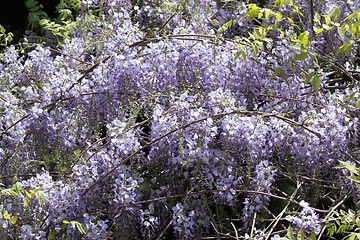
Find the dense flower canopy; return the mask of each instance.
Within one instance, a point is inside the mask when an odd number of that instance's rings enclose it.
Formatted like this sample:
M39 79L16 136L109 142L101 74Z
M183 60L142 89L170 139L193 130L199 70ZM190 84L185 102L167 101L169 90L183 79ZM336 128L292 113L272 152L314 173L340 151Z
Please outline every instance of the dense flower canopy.
M354 42L349 51L336 51L352 41L352 34L336 32L335 25L357 11L359 1L316 1L311 7L307 1L259 1L258 5L242 2L202 0L186 1L168 1L85 0L80 2L80 10L71 36L55 49L41 43L24 50L10 45L0 59L0 170L1 181L0 222L0 237L6 239L201 239L205 237L231 237L239 239L276 239L285 235L288 226L309 235L325 236L324 227L338 203L348 200L346 207L352 207L357 200L357 187L348 179L350 171L335 168L341 162L356 163L358 144L358 100L360 96L356 82L343 87L346 81L355 80L358 46ZM337 8L339 13L337 19L332 15L325 15ZM331 23L323 16L331 16Z

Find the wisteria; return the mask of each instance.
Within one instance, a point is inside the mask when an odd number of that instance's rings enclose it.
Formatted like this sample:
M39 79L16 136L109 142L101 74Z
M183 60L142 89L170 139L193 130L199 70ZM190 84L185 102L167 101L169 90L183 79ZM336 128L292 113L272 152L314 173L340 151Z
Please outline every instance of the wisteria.
M286 216L286 220L291 222L296 226L297 230L302 230L308 233L319 233L320 231L321 225L321 221L318 216L310 206L309 208L309 204L302 200L299 204L303 208L299 214L301 216L289 216L291 215Z
M24 49L10 45L0 57L0 239L204 239L276 239L287 236L289 225L297 233L314 234L320 239L326 238L326 220L338 208L354 208L359 192L348 178L352 173L336 168L341 161L358 164L358 112L360 94L356 80L358 45L354 43L348 51L336 51L353 38L350 32L336 32L336 26L344 23L347 16L357 11L358 1L319 1L312 5L307 1L240 1L236 2L203 0L177 1L84 0L79 2L80 10L71 37L55 48L44 43ZM339 13L337 19L329 14L337 5Z

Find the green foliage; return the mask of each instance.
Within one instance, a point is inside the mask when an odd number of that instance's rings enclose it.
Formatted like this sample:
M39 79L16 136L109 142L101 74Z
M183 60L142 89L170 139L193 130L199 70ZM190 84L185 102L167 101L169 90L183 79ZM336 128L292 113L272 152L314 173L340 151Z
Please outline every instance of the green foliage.
M47 14L43 9L43 5L38 2L39 1L33 0L26 0L25 2L25 6L26 6L29 12L28 15L28 22L30 26L32 31L35 31L39 29L39 21L42 19L48 19L48 15Z
M17 223L18 219L19 218L15 215L12 215L6 211L3 213L0 212L0 218L1 218L7 221L12 225L15 225Z
M278 240L316 240L316 235L315 233L311 233L309 237L305 236L305 234L303 230L300 230L297 234L297 236L294 232L293 228L290 225L287 230L286 236L278 238Z
M57 228L49 233L47 237L47 240L66 240L66 238L61 237L60 239L58 235L58 234L69 226L73 227L71 228L75 228L82 234L86 234L86 232L83 226L80 222L76 221L71 221L63 220L62 224Z
M31 201L34 197L36 198L40 206L43 206L46 199L45 193L40 189L42 188L27 190L23 189L20 183L16 181L18 179L14 178L15 182L10 188L1 189L0 193L0 197L3 202L5 203L7 198L14 198L19 200L19 204L24 206L27 210L28 214L30 214ZM26 214L25 214L21 216L12 214L5 210L2 211L4 212L0 212L0 218L6 221L11 225L12 225L16 228L20 226L15 225L19 222L23 222L27 217Z
M340 234L344 235L343 239L348 240L360 240L360 210L355 211L350 209L346 211L340 209L339 211L335 211L332 217L334 217L330 221L326 226L327 230L327 236L332 237L336 234ZM360 189L360 168L351 163L347 162L340 161L340 164L336 168L346 169L353 175L349 177L356 185Z
M360 239L360 209L356 212L350 209L348 211L340 210L334 213L334 219L332 219L330 223L326 226L328 232L327 233L329 237L333 237L336 234L345 234L345 237L342 239L351 240Z
M306 237L304 232L302 231L304 230L299 230L299 231L296 236L293 229L290 225L287 230L287 233L285 237L281 237L277 239L280 240L316 240L316 234L314 233L310 234L310 236Z
M43 206L44 202L44 201L46 198L45 194L44 193L41 189L42 188L40 188L33 190L28 190L30 191L25 190L24 206L29 208L31 199L35 196L35 197L38 201L40 206Z
M285 3L290 3L291 7L293 5L293 1L291 0L275 0L274 2L275 6L280 7L278 8L282 8Z
M63 21L75 21L75 17L73 17L78 15L78 13L79 9L80 5L79 6L80 0L60 0L60 3L56 6L56 10L59 15L56 22L59 23L60 23Z
M12 186L11 188L3 189L0 192L0 197L15 197L16 199L20 195L24 196L23 197L23 205L28 208L30 206L31 200L35 197L38 201L38 202L41 207L44 203L44 199L45 201L46 199L45 193L41 190L41 188L27 190L23 189L21 185L17 182L15 182Z
M312 79L312 86L315 91L319 91L320 89L320 79L318 75L319 74L315 74Z
M85 232L84 228L80 222L76 221L69 221L65 220L62 222L66 225L71 225L72 227L77 229L80 233L85 234L87 233Z
M248 4L248 11L246 15L247 18L251 20L254 20L258 18L261 18L263 14L262 13L262 8L257 6L256 4Z
M5 47L9 45L9 44L13 39L13 34L11 32L7 33L6 32L5 28L1 25L0 26L0 47Z
M0 197L5 196L18 197L19 194L22 189L21 185L17 182L13 184L11 188L7 189L2 189L0 193Z
M347 53L351 51L353 46L355 42L352 40L350 40L348 41L338 48L336 52L336 55L338 55L342 53Z
M353 173L353 175L349 177L356 185L359 189L360 187L360 179L359 181L360 175L360 168L350 163L346 162L340 161L340 165L335 168L344 168L348 170L349 172Z
M64 39L68 39L69 38L73 28L76 24L76 22L70 21L62 21L61 24L51 21L47 19L43 19L39 21L39 25L43 28L42 29L50 31L53 35L57 38L58 42L62 42Z
M339 20L340 10L337 6L326 14L322 15L316 12L314 14L313 34L307 31L302 26L301 21L297 23L291 18L283 16L280 10L287 3L291 10L291 15L295 15L300 19L304 20L304 16L294 2L290 0L275 0L274 5L275 9L262 8L255 4L247 4L247 13L245 17L260 24L253 28L248 37L241 37L237 47L238 51L234 58L236 61L240 56L245 60L249 57L249 53L253 53L254 56L261 52L267 51L271 46L273 41L269 34L271 32L276 32L289 43L291 48L298 52L293 57L295 66L299 62L309 62L307 67L308 71L304 68L304 83L309 84L311 83L312 87L315 91L320 91L321 77L319 73L323 65L334 65L335 57L342 54L347 54L352 51L357 42L360 42L360 10L354 12L341 21ZM341 46L335 49L333 53L329 53L325 56L319 56L315 46L312 45L311 40L315 40L320 34L334 30L335 28L339 36L343 42ZM285 26L291 25L297 30L287 36L283 35L286 30L279 27L279 22L286 22ZM285 79L284 72L277 68L274 71L273 77L280 76ZM220 33L230 27L234 22L226 22L220 29ZM265 21L267 26L262 25Z
M28 22L30 26L32 31L39 32L42 34L46 31L50 32L56 37L58 42L61 43L64 39L68 39L73 29L76 24L75 17L78 13L80 5L79 6L80 0L61 0L59 4L56 7L56 11L58 15L57 19L50 19L47 14L43 9L43 5L35 0L28 0L24 3L29 11L28 18Z

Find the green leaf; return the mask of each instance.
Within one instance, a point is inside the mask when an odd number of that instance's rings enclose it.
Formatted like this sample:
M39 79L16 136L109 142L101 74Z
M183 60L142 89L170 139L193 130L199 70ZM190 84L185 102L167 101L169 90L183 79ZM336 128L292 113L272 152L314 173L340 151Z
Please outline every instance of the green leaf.
M25 192L25 193L27 197L27 198L31 199L33 196L30 192L26 191Z
M344 40L346 31L345 30L344 26L340 27L337 28L337 32L341 39Z
M304 32L300 34L298 38L302 44L303 43L305 46L310 46L309 37L309 36L308 32Z
M336 224L332 223L326 225L326 228L328 231L327 235L328 234L330 238L334 235L337 229Z
M35 192L35 196L37 199L41 207L42 205L43 207L44 201L46 199L45 194L42 190L41 192L41 189L37 189Z
M333 29L333 27L326 24L322 24L322 26L325 30L329 31L329 30Z
M19 193L22 189L22 187L19 182L15 182L17 183L13 184L11 189L15 191L17 193Z
M293 230L291 226L289 226L287 230L286 238L287 236L289 240L295 240Z
M330 14L333 18L333 21L336 22L337 22L340 15L340 11L339 7L334 7L336 8L333 8Z
M302 51L301 53L294 56L294 60L299 61L306 60L304 59L308 58L308 54L306 52Z
M84 228L81 223L77 222L78 221L73 221L76 227L80 232L80 233L85 234L86 234L86 230L85 232Z
M289 1L290 0L275 0L274 4L276 5L274 6L278 6L276 7L282 8L285 3Z
M310 46L309 37L309 36L308 32L304 32L300 34L299 35L297 38L294 38L290 40L296 43L298 43L301 45L297 47L295 45L294 47L298 48L296 49L301 49L305 46L306 47Z
M297 236L297 240L304 240L305 238L305 237L304 233L302 229L299 230L301 231L299 231Z
M8 220L11 218L11 214L7 213L6 211L3 215L3 219Z
M52 240L56 239L58 232L58 230L56 229L52 231L48 234L47 239L48 240Z
M326 15L324 16L326 25L329 25L331 21L331 20L330 16Z
M28 198L24 198L24 200L23 204L26 208L30 206L30 199Z
M268 23L268 21L270 17L275 15L275 14L271 9L265 8L261 10L264 12L265 16L264 20L265 19Z
M255 4L248 4L247 6L249 10L248 11L245 16L247 18L251 20L253 20L262 16L261 12L261 8L259 7Z
M70 224L72 227L76 227L79 231L80 233L85 234L86 234L86 232L81 223L77 221L71 221L63 220L63 223L67 225Z
M292 26L295 26L295 24L293 20L294 19L288 18L286 19L288 23L289 22Z
M38 3L38 2L34 0L27 0L26 2L25 0L25 5L27 8L31 8L39 4Z
M73 151L75 152L74 153L76 158L80 158L81 156L81 151L82 153L81 149L77 149Z
M12 216L10 221L12 225L16 224L18 218L16 217L18 216Z
M320 79L317 74L315 74L312 80L312 86L315 91L319 91L320 89Z
M316 240L316 234L315 233L311 233L308 239L309 240Z
M224 23L223 27L224 25L225 29L229 29L233 24L233 22L235 21L231 20L225 23Z
M316 12L314 16L314 22L319 23L321 22L321 15L320 17L319 13Z
M5 189L1 190L1 195L5 195L9 196L16 197L18 196L18 192L17 192L12 189Z
M324 28L319 28L315 27L313 28L315 33L318 34L322 33L324 30Z
M349 180L350 179L355 182L358 183L360 183L360 176L349 176Z
M234 58L234 62L235 61L241 56L242 56L242 58L246 61L247 56L245 52L243 50L239 50L236 54Z
M276 68L274 72L271 77L271 78L275 78L275 77L279 76L283 78L286 78L286 75L283 69L279 67L277 68Z
M339 48L336 52L335 55L338 55L342 53L350 52L355 42L352 40L350 40L341 46Z
M304 82L305 84L309 84L311 80L314 76L316 73L317 72L312 72L308 74Z
M353 165L343 161L341 161L339 159L340 165L339 165L334 168L344 168L353 173L357 175L359 175L358 169L354 166Z
M356 101L356 105L355 103L356 108L358 108L360 104L360 98Z

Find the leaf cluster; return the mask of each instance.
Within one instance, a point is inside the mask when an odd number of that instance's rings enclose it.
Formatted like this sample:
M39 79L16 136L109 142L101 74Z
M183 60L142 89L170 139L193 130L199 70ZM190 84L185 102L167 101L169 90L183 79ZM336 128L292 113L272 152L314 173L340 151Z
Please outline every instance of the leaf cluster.
M74 25L76 25L75 17L78 13L80 5L80 0L61 0L56 7L56 11L59 16L55 19L51 19L48 15L44 10L44 6L35 0L26 0L25 4L29 12L28 15L28 22L33 32L38 32L42 35L47 31L51 32L53 36L55 36L58 42L61 43L65 39L69 38L71 32L72 32Z
M311 28L305 28L294 22L291 16L296 16L303 21L306 21L305 17L298 7L293 1L284 0L274 1L274 8L272 9L259 6L255 4L247 4L248 11L245 17L258 23L249 34L249 37L242 37L237 47L238 51L233 60L237 60L240 56L245 60L249 57L251 52L255 56L259 54L270 53L274 42L274 31L277 37L289 43L289 47L296 52L293 57L293 64L303 70L303 78L305 84L311 84L313 90L317 91L321 90L322 73L324 65L331 65L333 69L344 73L349 76L351 75L341 64L337 62L336 57L343 55L348 54L357 47L356 43L360 42L360 10L354 12L343 19L340 19L340 7L335 7L327 13L321 15L317 12L315 12ZM322 38L325 33L335 35L343 43L332 52L324 53L317 48L317 41ZM273 77L280 77L285 78L285 69L275 68ZM283 15L282 9L286 3L291 9L290 15ZM285 34L289 25L298 30L289 34ZM226 28L233 23L228 22L221 28ZM350 77L353 83L355 80ZM301 67L305 64L306 68Z
M350 209L346 211L340 209L340 210L334 213L334 219L326 226L327 230L327 233L329 237L333 237L335 235L339 236L340 235L345 236L341 239L350 240L359 240L360 238L360 210L356 211L356 212Z
M13 39L13 34L11 32L7 33L6 34L6 30L1 24L0 27L0 47L4 47L8 46Z
M301 228L297 234L295 234L293 229L290 225L287 230L286 236L278 238L278 240L316 240L316 235L315 233L311 233L307 238L303 230Z
M329 223L326 225L327 233L329 237L333 237L335 235L340 235L344 236L343 239L348 240L353 240L360 239L360 210L355 211L349 208L347 211L341 209L334 212L333 216ZM360 168L355 166L353 163L348 162L340 161L340 164L335 168L341 169L345 169L352 174L349 178L354 182L359 190L360 187Z

